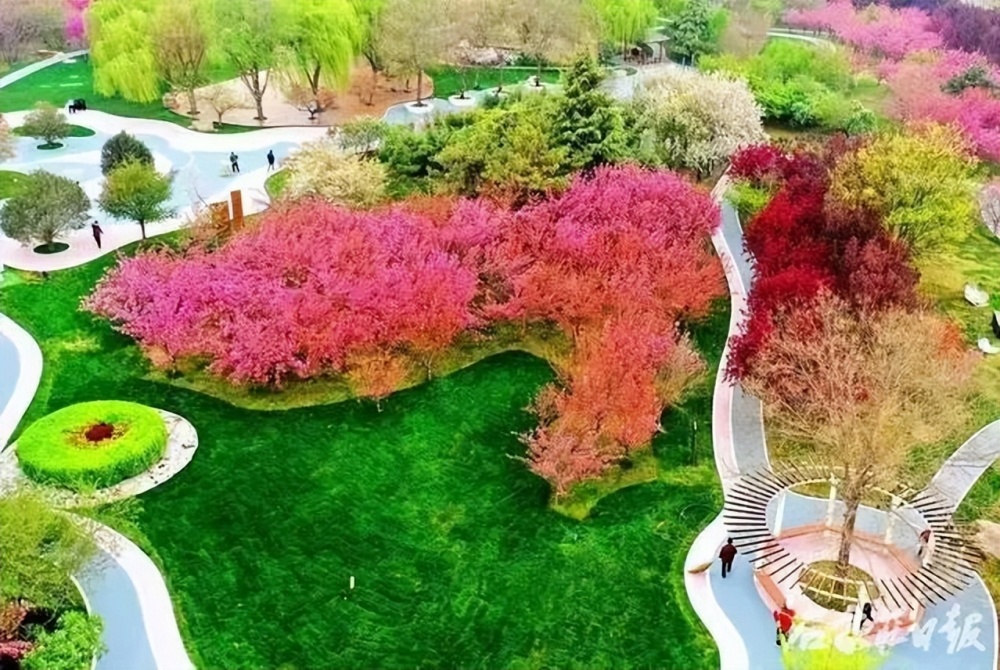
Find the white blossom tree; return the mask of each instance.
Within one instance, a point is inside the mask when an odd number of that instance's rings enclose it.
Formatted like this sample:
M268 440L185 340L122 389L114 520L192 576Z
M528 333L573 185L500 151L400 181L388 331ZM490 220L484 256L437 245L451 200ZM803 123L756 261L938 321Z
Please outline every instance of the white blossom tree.
M634 102L641 132L645 160L672 167L694 170L700 175L708 174L719 167L740 148L766 141L762 123L763 112L744 80L734 80L718 74L707 74L676 68L665 71L646 82L645 90Z
M284 163L290 175L281 196L290 199L312 196L319 197L330 202L360 209L370 208L383 200L385 192L386 174L384 166L377 161L365 159L356 155L346 153L334 138L325 138L305 144Z

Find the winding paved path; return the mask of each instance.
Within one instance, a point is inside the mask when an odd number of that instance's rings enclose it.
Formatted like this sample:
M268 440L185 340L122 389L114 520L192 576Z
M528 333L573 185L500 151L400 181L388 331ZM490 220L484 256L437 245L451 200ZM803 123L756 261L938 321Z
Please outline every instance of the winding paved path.
M721 670L779 670L783 665L774 640L774 628L770 613L754 586L750 565L741 555L737 557L734 572L722 583L714 565L709 570L695 574L688 570L715 559L727 535L721 514L696 537L685 563L685 584L691 603L720 647ZM961 667L965 670L994 670L997 666L997 614L991 596L979 577L969 587L944 603L928 608L921 629L905 642L894 647L883 670L932 670ZM769 465L760 402L742 391L739 385L728 382L721 373L717 376L713 401L713 439L716 462L725 496L739 476ZM753 262L744 249L742 228L734 209L723 201L720 226L712 241L724 265L733 305L729 335L737 333L745 317L746 297L753 280ZM995 422L975 435L948 460L931 483L958 503L972 485L1000 453L1000 422ZM942 628L956 605L958 631L965 622L979 627L978 643L959 650L947 633L952 628ZM798 523L807 523L825 512L825 502L810 498L786 507L786 521L795 526L789 514L802 516ZM859 524L884 525L886 513L867 509L859 517ZM727 341L719 370L724 369L730 351ZM714 193L719 200L727 182L724 177Z

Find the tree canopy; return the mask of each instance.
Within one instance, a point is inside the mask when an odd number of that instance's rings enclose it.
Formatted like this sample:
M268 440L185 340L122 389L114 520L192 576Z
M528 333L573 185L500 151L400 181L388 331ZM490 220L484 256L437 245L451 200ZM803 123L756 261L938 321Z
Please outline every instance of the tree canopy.
M903 132L891 132L880 135L839 165L833 176L830 194L852 209L870 209L878 214L893 237L906 243L916 256L946 245L953 244L963 239L975 225L978 213L974 176L977 163L958 131L944 126L928 126Z
M0 535L0 562L3 566L0 576L0 604L22 598L39 607L57 611L77 605L81 595L70 577L81 573L98 551L93 539L85 529L66 515L55 511L35 495L22 490L0 497L0 525L5 530Z
M590 0L598 14L603 40L620 47L624 52L630 44L642 40L653 25L658 15L656 3L652 0Z
M172 185L172 176L159 174L151 164L132 159L114 168L106 177L98 203L101 209L114 218L135 221L140 225L143 239L146 238L145 224L169 217L174 212L167 204L171 197Z
M88 14L88 32L91 44L90 57L94 67L94 90L101 95L108 97L119 95L128 100L139 102L150 102L159 99L161 94L158 62L153 38L153 18L154 0L103 0L94 4Z
M7 236L26 244L41 243L51 246L57 237L67 231L82 228L87 222L90 202L79 184L70 179L40 170L29 174L19 193L8 199L0 212L0 227Z
M106 141L101 150L101 171L105 176L121 165L130 161L138 161L152 166L154 162L152 153L145 144L125 131L121 131Z

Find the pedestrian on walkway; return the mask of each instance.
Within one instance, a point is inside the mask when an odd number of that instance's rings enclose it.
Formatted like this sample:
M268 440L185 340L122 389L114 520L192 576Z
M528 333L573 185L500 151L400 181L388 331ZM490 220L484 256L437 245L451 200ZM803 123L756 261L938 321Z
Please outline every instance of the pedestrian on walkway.
M726 543L721 549L719 555L722 565L722 577L726 579L727 573L732 572L733 563L734 559L738 552L736 548L733 544L732 538L728 538Z
M101 238L103 233L103 231L96 220L91 224L93 237L94 237L98 250L102 248Z
M789 637L789 633L793 624L793 619L795 615L795 611L787 607L787 605L783 605L780 610L776 610L773 614L774 621L776 622L776 645L781 646L783 637L786 643Z
M231 152L229 158L231 166L232 173L239 173L240 171L238 163L238 157L235 152Z
M920 544L917 553L917 558L921 559L927 551L930 541L931 535L931 531L929 528L922 531L919 536L919 540Z
M267 157L268 167L268 171L274 170L275 166L275 157L272 149L268 151Z
M871 602L866 602L862 607L862 616L861 620L858 625L860 630L863 626L866 621L870 621L874 625L873 611L873 607Z

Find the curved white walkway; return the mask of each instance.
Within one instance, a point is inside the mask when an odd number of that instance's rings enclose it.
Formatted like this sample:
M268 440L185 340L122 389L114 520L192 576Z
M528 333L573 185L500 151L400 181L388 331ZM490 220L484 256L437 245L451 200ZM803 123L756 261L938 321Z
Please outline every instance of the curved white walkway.
M161 575L152 560L134 544L108 527L89 520L83 520L93 530L100 552L96 561L76 577L90 610L104 619L102 639L107 651L96 662L93 670L193 670L194 665L188 657L178 628L168 591ZM12 430L22 418L36 391L42 373L42 356L37 344L26 332L5 316L0 315L0 371L15 370L14 394L5 400L0 413Z
M721 514L696 537L685 562L685 584L690 601L720 648L721 670L753 670L783 667L775 645L773 622L752 581L749 564L739 555L732 575L723 582L717 572L717 554L727 535ZM962 667L966 670L997 669L997 615L993 600L979 576L970 586L946 602L928 608L921 627L908 641L893 648L883 670L934 670L945 667ZM768 466L768 461L760 403L723 377L729 350L728 340L722 357L713 400L713 440L716 463L725 495L739 475ZM746 297L753 280L752 262L743 248L742 229L733 208L722 202L721 225L713 236L713 243L723 263L733 304L729 335L736 333L745 318ZM946 462L932 484L947 482L956 506L1000 450L1000 422L995 422L975 435ZM949 644L941 627L954 609L963 620L978 626L977 644L961 649ZM723 177L713 194L720 200L727 183ZM921 630L932 636L936 629L940 634L924 647ZM713 561L711 569L693 574L689 570Z
M168 411L157 409L165 424L168 436L165 452L162 458L146 471L122 481L117 484L88 493L79 493L66 489L36 485L23 473L17 460L15 443L0 451L0 496L20 486L38 486L45 494L53 505L63 508L91 507L131 498L150 490L174 477L191 462L198 447L197 433L193 425L183 417Z

